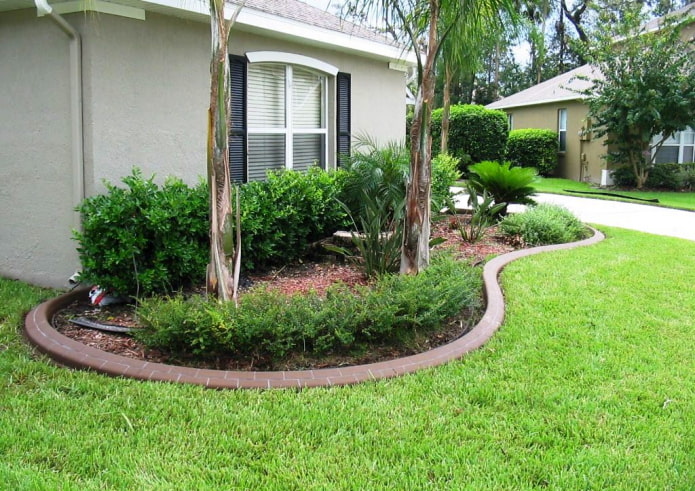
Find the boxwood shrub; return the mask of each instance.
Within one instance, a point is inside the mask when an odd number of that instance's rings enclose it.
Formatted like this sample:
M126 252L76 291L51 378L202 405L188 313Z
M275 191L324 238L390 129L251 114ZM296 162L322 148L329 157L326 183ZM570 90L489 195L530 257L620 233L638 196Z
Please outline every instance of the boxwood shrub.
M513 130L509 134L507 142L507 159L515 165L535 168L541 176L552 176L558 164L558 134L554 131L546 129L541 129L530 128Z

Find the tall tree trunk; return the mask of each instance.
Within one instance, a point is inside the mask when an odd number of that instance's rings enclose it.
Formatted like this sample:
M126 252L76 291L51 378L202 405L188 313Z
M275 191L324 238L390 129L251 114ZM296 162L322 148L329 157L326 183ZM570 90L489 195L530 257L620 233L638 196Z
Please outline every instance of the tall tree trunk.
M224 14L225 0L209 0L212 49L210 70L211 74L210 104L208 115L207 167L210 196L210 261L207 268L207 291L221 301L236 300L238 277L238 270L240 242L236 241L233 209L228 145L229 107L229 73L228 40L234 18L225 21Z
M416 274L429 265L430 213L431 173L431 151L432 141L430 128L431 116L435 90L435 73L434 66L438 49L437 28L439 22L440 0L430 0L430 13L427 52L421 80L418 90L411 133L411 152L410 173L406 196L406 211L400 272L404 274Z
M451 90L452 74L449 64L445 62L445 74L443 90L443 107L442 112L441 135L441 139L440 152L444 154L448 152L448 139L450 123Z

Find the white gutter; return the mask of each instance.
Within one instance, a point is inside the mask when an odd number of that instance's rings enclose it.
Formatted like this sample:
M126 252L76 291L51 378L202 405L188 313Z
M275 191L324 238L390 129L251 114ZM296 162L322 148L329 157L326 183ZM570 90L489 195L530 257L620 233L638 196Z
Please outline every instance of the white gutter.
M66 21L63 17L56 13L46 0L34 0L39 15L48 15L70 39L70 93L71 121L73 196L73 204L75 208L85 199L84 169L85 167L84 158L83 108L82 103L83 90L82 75L82 46L81 37L78 31ZM79 213L75 211L73 219L75 228L81 230L81 222Z

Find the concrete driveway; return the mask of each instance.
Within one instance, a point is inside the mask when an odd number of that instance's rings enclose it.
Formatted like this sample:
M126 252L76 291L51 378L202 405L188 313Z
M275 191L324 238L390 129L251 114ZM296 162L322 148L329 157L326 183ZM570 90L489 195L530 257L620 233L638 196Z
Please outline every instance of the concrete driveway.
M695 212L679 210L641 204L561 195L540 193L535 198L538 203L550 203L563 206L569 210L585 223L612 226L635 230L660 235L682 238L695 241ZM457 205L465 207L469 196L460 193L456 198ZM523 211L524 207L519 205L510 205L509 210L513 212ZM461 192L463 188L451 188L455 192Z
M539 203L551 203L563 206L571 211L581 220L586 223L613 226L661 235L682 238L695 241L695 212L686 211L633 203L550 194L538 194L535 199Z

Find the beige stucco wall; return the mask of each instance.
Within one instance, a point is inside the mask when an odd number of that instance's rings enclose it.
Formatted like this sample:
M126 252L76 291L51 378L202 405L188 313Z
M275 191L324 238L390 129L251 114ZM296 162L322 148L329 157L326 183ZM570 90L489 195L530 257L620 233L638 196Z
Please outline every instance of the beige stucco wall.
M147 175L155 173L160 181L173 174L192 184L205 172L206 119L209 89L209 25L150 13L145 21L94 13L82 13L63 16L81 33L83 45L84 182L87 197L104 191L102 179L117 183L137 165ZM5 179L0 185L0 275L14 277L47 286L65 286L67 278L79 267L74 241L70 239L75 222L71 159L69 62L69 39L47 18L37 18L34 9L0 14L0 161ZM388 69L388 63L365 59L314 46L310 47L248 33L232 32L230 53L239 54L261 50L286 51L316 58L352 75L352 134L368 134L382 142L403 139L405 131L404 73ZM332 125L329 140L331 152L335 139ZM332 82L329 100L334 100ZM334 114L328 114L333 126Z
M558 166L556 172L557 177L600 183L601 177L601 170L605 168L605 162L602 158L606 151L602 141L592 137L587 140L580 137L582 130L586 124L587 112L587 106L578 101L565 101L555 103L503 109L513 117L512 129L533 128L544 128L558 132L558 111L563 108L567 110L567 151L558 153Z
M20 11L0 15L0 167L2 174L0 181L0 275L46 286L60 286L74 272L78 265L75 243L71 239L71 231L74 225L71 150L69 70L68 66L69 46L67 37L48 19L37 19L34 11Z

